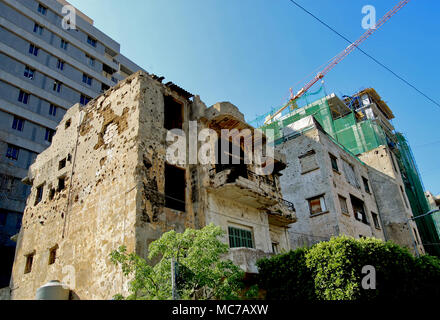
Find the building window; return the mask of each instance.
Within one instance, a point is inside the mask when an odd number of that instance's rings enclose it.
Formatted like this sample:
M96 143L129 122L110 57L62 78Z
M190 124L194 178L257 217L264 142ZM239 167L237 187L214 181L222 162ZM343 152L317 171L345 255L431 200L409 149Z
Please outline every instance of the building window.
M274 254L278 254L279 252L279 244L277 242L273 242L272 245L272 251Z
M47 11L47 8L40 4L39 4L38 8L38 12L42 14L42 15L46 15Z
M59 162L59 170L60 170L66 167L66 158L65 158L60 161Z
M0 212L0 226L5 226L7 221L7 216L8 216L7 212L2 212L4 211Z
M18 96L18 101L24 104L28 104L29 98L30 94L25 92L21 90L20 89L19 98Z
M32 80L34 79L34 76L35 70L30 68L31 67L27 66L26 65L24 73L24 77L28 78Z
M343 163L343 167L344 173L348 182L353 186L359 189L360 189L359 181L358 180L356 175L355 170L353 165L344 160L341 162Z
M94 47L96 47L97 43L97 40L89 36L88 35L87 42L87 43Z
M348 206L347 204L347 200L346 198L339 195L339 200L341 208L341 212L344 214L349 214Z
M55 91L59 93L61 91L62 83L57 80L55 80L53 86L53 91Z
M64 69L64 64L65 62L60 59L58 59L57 64L57 69L62 70Z
M32 44L30 44L29 49L29 53L35 55L33 56L38 56L39 48Z
M57 108L54 104L50 104L49 113L49 115L54 116L56 116Z
M38 34L42 35L43 31L43 27L36 23L35 22L33 32Z
M83 74L83 81L82 79L83 83L84 83L90 86L92 85L92 78L86 74Z
M362 177L363 182L365 190L367 193L371 193L369 185L368 179L367 179L364 177Z
M371 212L372 217L374 225L376 229L380 229L379 219L377 214L373 212Z
M183 105L175 100L173 97L164 95L164 125L165 129L169 130L176 129L183 129Z
M165 164L165 207L185 212L186 207L185 205L186 183L185 170L171 165Z
M86 58L87 62L89 65L94 67L95 65L95 59L92 57L86 54Z
M60 44L60 48L65 49L63 50L67 50L68 44L68 42L63 39L61 39Z
M43 193L44 189L44 185L40 185L42 186L37 187L37 191L34 205L36 205L42 201Z
M47 141L51 143L54 135L55 133L55 131L51 129L47 128L46 127L45 140L46 141Z
M31 253L31 254L26 255L26 261L24 273L26 274L31 272L33 263L33 261L35 253Z
M80 104L85 105L86 105L90 102L91 98L84 95L81 95L80 102Z
M332 169L338 172L339 172L338 164L337 161L337 157L333 156L335 155L329 154L330 159L331 161Z
M230 248L246 247L247 248L254 248L253 238L252 233L252 231L234 227L228 227L229 241Z
M9 159L17 161L18 160L19 152L19 147L14 146L12 145L8 145L6 156Z
M65 189L65 177L62 177L58 178L58 192L59 192Z
M409 208L408 201L407 203L407 198L405 197L405 193L402 186L400 184L399 188L400 186L401 195L404 201L406 208Z
M301 169L301 174L304 174L310 172L319 168L318 164L316 160L316 152L313 150L311 150L306 153L300 156L299 158Z
M362 222L366 224L370 224L368 222L366 213L364 203L363 201L351 195L350 196L352 205L355 217L355 219Z
M53 200L55 195L55 189L53 188L51 188L49 192L49 200Z
M12 125L12 129L19 131L23 131L24 127L24 122L25 120L21 118L14 116L14 117Z
M56 260L58 245L55 245L54 247L49 250L49 256L48 265L54 264Z
M311 216L312 215L322 213L327 211L325 202L324 195L323 195L308 199L309 207Z

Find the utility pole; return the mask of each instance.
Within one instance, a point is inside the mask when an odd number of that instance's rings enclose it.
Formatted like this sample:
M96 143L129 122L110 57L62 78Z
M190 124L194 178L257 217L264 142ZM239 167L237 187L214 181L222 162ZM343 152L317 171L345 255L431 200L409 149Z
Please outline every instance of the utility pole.
M172 290L172 298L173 300L177 300L179 299L177 289L177 285L176 281L178 273L178 267L174 257L171 260L171 272Z

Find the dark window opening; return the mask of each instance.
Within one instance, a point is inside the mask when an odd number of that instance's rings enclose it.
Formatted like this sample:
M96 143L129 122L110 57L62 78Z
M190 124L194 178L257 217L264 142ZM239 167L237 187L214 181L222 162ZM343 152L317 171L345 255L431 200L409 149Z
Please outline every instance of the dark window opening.
M47 8L40 4L39 4L38 8L38 12L42 14L42 15L46 15L47 11Z
M90 102L91 98L87 96L83 95L81 95L80 102L81 105L86 105Z
M56 116L57 108L54 104L50 104L49 113L49 115L54 116Z
M32 44L30 44L29 49L29 53L35 55L33 56L38 56L39 48L35 46Z
M83 77L82 82L90 86L92 85L92 77L88 76L87 74L83 74Z
M64 61L63 61L59 59L58 58L57 64L57 68L61 70L65 69L64 68Z
M31 272L33 263L33 261L35 253L31 253L31 254L26 255L26 261L24 273L26 274Z
M44 186L42 185L38 187L37 186L37 190L36 197L34 205L36 205L42 201Z
M36 23L35 22L33 32L42 35L43 31L43 27Z
M56 80L55 79L53 86L53 91L55 91L59 93L61 90L61 86L62 86L61 82L60 82Z
M49 200L53 200L55 195L55 189L53 188L51 188L49 194Z
M62 49L67 50L68 44L68 42L62 39L61 38L60 46Z
M56 255L58 247L58 245L55 246L49 250L49 259L48 264L50 265L55 263L56 259Z
M380 229L379 219L377 214L373 212L371 212L372 217L374 225L376 229Z
M64 177L60 177L58 180L58 191L61 191L65 189L65 179Z
M364 177L362 177L363 182L365 190L367 193L371 193L369 185L368 179L367 179Z
M54 135L55 133L55 131L51 129L47 128L46 127L45 140L46 141L51 143Z
M6 156L9 159L14 160L18 160L19 152L20 148L12 145L8 145Z
M104 92L108 90L109 88L110 90L110 86L107 85L103 83L101 85L101 91Z
M32 80L34 79L35 70L31 68L28 66L26 66L25 69L24 73L24 77L25 77Z
M173 97L164 95L164 125L165 129L169 130L176 129L183 129L183 105L175 100Z
M228 183L233 182L239 177L243 177L247 179L248 175L247 165L245 162L245 156L243 148L234 144L231 140L228 141L224 139L219 138L216 143L215 149L216 155L216 163L215 167L217 173L226 170L231 169L231 173L228 177Z
M254 246L252 232L248 230L232 227L228 227L229 241L230 248L246 247L247 248L254 248Z
M23 92L25 91L20 90L19 97L18 96L18 101L24 104L28 104L29 100L29 95L30 97L29 93Z
M68 129L70 127L71 123L71 119L68 119L65 123L65 129Z
M278 254L279 252L279 244L275 242L273 242L272 245L272 251L274 254Z
M331 161L332 169L339 172L338 164L337 162L337 158L331 154L329 154L329 156Z
M60 170L66 167L66 158L65 158L60 161L59 162L59 170Z
M361 200L351 195L350 196L352 205L356 221L357 220L363 222L363 223L368 224L367 216L365 210L364 202Z
M184 212L186 207L185 204L185 195L186 183L185 170L166 164L165 167L165 205L166 207Z
M19 131L23 131L24 127L24 119L14 116L12 127L12 129Z
M96 47L97 43L97 40L89 36L88 35L87 42L87 43L94 47Z

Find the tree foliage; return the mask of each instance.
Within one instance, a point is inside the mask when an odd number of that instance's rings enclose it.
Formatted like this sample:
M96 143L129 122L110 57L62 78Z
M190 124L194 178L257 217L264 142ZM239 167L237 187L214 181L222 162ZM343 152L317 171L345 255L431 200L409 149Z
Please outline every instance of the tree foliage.
M437 257L425 256L415 258L405 249L391 242L384 242L375 238L357 239L341 236L326 242L319 243L308 249L304 248L267 259L258 262L260 288L267 290L267 299L312 300L389 300L430 297L438 296L440 292L440 261ZM375 267L375 289L363 289L362 280L367 275L362 273L363 266L369 266Z
M151 243L148 249L148 261L133 253L128 253L124 246L111 253L111 262L120 265L125 276L130 277L129 288L130 294L126 299L134 299L138 300L145 299L150 300L157 299L164 300L172 298L171 272L171 262L173 257L178 264L179 274L177 281L178 294L180 299L237 299L242 285L243 271L229 260L221 259L228 251L228 246L218 239L225 234L221 228L211 224L199 230L186 229L184 233L179 233L172 231L163 234L161 238ZM124 299L120 294L115 297L119 299ZM160 261L153 265L154 259Z

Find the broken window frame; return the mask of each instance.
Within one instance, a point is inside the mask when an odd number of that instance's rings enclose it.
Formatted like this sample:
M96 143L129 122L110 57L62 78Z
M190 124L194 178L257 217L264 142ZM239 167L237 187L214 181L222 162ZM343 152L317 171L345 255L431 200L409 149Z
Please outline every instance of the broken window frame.
M328 212L326 205L325 198L325 194L323 194L313 197L307 199L309 207L309 211L311 216L318 215L323 213ZM319 205L320 211L318 211L312 209L318 205L317 201L319 201ZM311 203L314 202L316 203Z
M165 207L168 208L179 211L184 212L186 211L186 188L187 184L186 179L186 169L165 163L164 175L165 177ZM181 176L182 181L180 181L181 185L179 186L179 177L175 177L178 171ZM183 190L177 190L177 188L183 188Z

